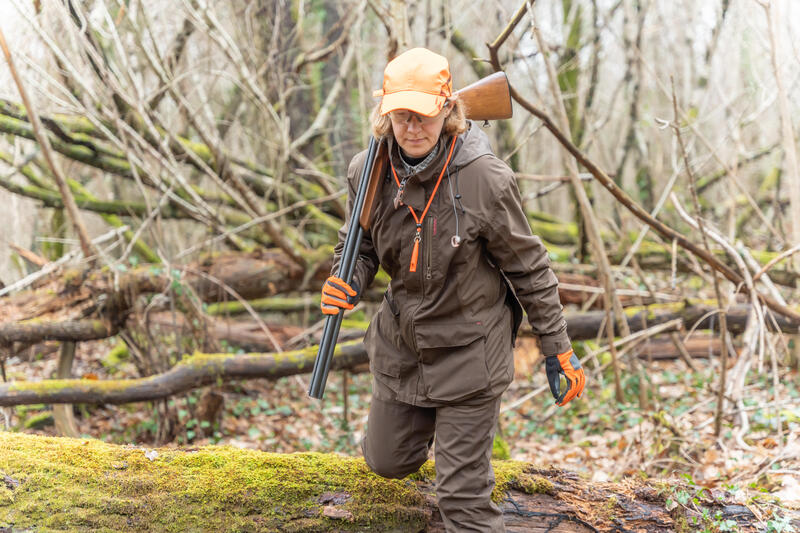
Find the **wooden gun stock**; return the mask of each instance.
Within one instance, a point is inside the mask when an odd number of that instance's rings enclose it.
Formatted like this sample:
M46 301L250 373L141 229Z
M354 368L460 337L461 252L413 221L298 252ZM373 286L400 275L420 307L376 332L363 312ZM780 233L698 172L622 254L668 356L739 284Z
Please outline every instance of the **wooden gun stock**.
M388 160L388 142L384 139L380 139L375 159L369 178L369 182L366 193L364 206L359 219L359 223L366 232L369 228L372 221L372 215L375 204L375 199L378 193L378 188L387 172Z
M460 101L464 105L467 118L478 121L490 120L507 119L512 117L512 108L510 91L508 81L504 72L496 72L456 92Z

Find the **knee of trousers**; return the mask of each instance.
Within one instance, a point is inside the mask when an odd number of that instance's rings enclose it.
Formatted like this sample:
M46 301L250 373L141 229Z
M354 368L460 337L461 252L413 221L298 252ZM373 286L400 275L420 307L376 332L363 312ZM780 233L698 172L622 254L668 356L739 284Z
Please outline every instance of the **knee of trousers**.
M405 459L393 454L376 452L374 454L372 448L368 447L366 441L362 441L362 449L366 464L376 474L384 478L401 479L417 471L427 461L427 454L416 459Z

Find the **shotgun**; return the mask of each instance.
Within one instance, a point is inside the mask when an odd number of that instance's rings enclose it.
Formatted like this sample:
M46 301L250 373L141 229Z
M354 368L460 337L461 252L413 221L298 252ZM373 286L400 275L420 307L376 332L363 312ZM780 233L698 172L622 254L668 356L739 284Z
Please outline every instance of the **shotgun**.
M338 277L347 283L351 283L358 255L358 251L364 232L370 229L378 188L387 170L388 158L388 144L384 139L377 140L371 136L369 142L367 157L363 168L351 214L349 229L346 236L339 269ZM504 72L496 72L456 92L468 119L479 121L506 119L512 116L511 97L507 78ZM336 344L343 316L343 311L337 314L327 316L312 373L308 396L317 399L322 399Z

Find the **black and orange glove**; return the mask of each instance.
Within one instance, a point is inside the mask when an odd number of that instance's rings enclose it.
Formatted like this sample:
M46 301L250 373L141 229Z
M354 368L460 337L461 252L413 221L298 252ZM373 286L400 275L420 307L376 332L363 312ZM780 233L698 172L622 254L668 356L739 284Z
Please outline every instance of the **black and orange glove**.
M327 315L337 315L342 310L349 310L353 308L359 299L360 288L354 282L349 285L338 277L330 276L326 281L322 288L321 307L322 312Z
M584 372L578 359L572 349L554 356L546 356L545 367L550 388L557 405L562 406L567 404L573 399L582 395L586 380ZM567 386L566 390L561 392L560 376L562 375L566 378Z

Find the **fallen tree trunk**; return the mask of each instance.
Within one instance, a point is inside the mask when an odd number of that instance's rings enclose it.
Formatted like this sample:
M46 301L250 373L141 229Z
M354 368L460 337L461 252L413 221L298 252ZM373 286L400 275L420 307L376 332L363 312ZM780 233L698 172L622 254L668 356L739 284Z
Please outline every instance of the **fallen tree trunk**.
M433 491L434 465L429 461L415 474L403 480L384 479L370 472L362 459L315 453L278 454L216 446L187 449L147 449L135 446L117 446L97 440L46 437L0 432L0 531L44 530L95 531L289 531L296 532L345 531L444 532ZM735 503L725 491L701 491L676 479L648 481L633 476L618 483L591 483L572 472L542 468L516 461L493 461L497 483L492 498L502 507L507 531L546 532L632 531L662 533L718 526L727 519L742 532L759 531L759 522L749 509ZM764 506L763 521L780 514L797 523L797 512ZM694 498L684 506L669 502L679 490Z
M682 319L687 328L704 329L718 329L717 306L700 303L687 305L683 302L679 303L659 304L650 306L626 308L625 313L629 328L633 332L677 319ZM584 340L596 338L600 327L605 317L605 313L601 311L591 311L586 313L567 315L567 330L571 340ZM729 332L738 334L743 332L746 326L751 307L749 304L734 304L726 310ZM774 314L778 328L785 333L798 334L800 328L789 318ZM769 319L766 323L768 329L775 331L775 327ZM617 324L615 324L615 336L620 334Z
M72 321L33 323L12 323L0 324L0 345L18 342L31 344L49 340L76 341L84 341L108 338L116 334L120 328L112 324L99 320L76 320Z
M276 378L310 372L317 352L317 346L307 348L280 354L207 354L197 353L186 357L167 372L143 378L101 381L88 379L45 380L36 382L14 382L0 384L0 406L5 406L44 403L57 404L61 403L120 404L165 398L203 386L231 379ZM349 368L368 359L360 340L338 344L334 352L332 369Z

